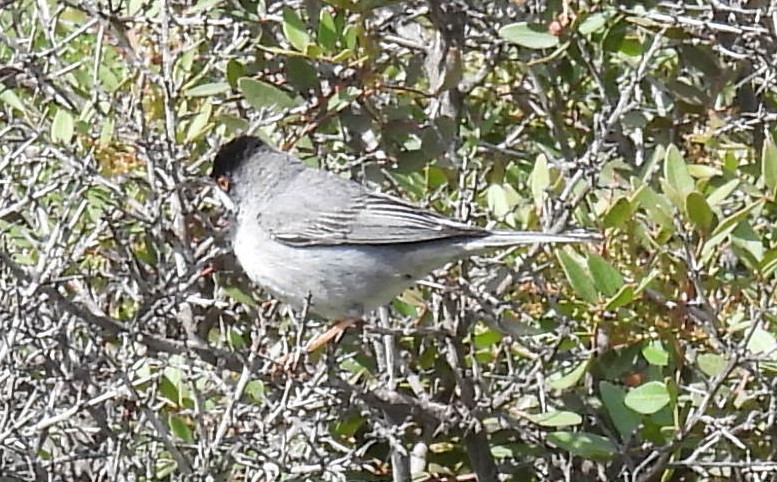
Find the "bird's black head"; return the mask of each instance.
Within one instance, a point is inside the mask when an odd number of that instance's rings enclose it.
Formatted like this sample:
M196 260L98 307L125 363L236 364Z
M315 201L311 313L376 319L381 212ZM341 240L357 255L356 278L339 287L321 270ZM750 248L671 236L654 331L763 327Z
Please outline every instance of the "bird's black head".
M260 149L265 147L265 143L257 137L253 136L239 136L222 146L215 157L210 177L215 180L220 187L225 191L229 191L235 173Z

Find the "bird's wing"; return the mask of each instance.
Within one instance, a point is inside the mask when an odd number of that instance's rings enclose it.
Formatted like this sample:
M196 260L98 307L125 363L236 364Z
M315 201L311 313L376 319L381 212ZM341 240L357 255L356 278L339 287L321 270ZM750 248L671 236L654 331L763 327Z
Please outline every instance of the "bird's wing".
M259 225L277 241L294 246L319 246L348 244L379 245L428 241L461 236L486 236L489 231L464 224L389 196L370 192L358 183L344 179L323 171L306 169L274 195L272 204L264 207L259 214Z

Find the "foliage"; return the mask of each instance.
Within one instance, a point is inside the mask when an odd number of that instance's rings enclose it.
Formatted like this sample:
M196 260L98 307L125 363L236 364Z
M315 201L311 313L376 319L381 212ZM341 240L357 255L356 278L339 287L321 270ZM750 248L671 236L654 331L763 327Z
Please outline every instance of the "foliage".
M775 433L777 349L777 167L773 6L757 2L674 3L634 2L317 0L301 2L205 0L190 3L153 0L56 2L17 0L0 9L0 401L0 474L27 480L411 480L660 480L754 480L777 468ZM279 373L273 359L297 352L328 324L275 304L242 276L229 255L221 208L204 176L220 143L249 130L327 169L475 224L556 232L579 227L604 233L602 245L530 248L473 259L440 271L395 301L388 320L376 316L349 330L339 343L295 360L293 373Z

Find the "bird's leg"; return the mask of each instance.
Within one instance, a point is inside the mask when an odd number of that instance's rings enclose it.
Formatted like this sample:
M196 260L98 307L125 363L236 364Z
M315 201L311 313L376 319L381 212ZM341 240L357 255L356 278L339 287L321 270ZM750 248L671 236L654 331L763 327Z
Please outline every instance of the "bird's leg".
M326 331L307 343L304 349L304 353L310 353L325 345L344 332L349 327L362 320L359 318L348 318L338 321L331 326ZM276 358L273 362L276 368L280 371L294 371L302 353L296 351L286 354L280 357Z
M305 351L309 353L314 351L332 340L345 331L348 327L352 326L357 322L362 320L354 318L346 318L335 323L325 332L312 340L307 345Z

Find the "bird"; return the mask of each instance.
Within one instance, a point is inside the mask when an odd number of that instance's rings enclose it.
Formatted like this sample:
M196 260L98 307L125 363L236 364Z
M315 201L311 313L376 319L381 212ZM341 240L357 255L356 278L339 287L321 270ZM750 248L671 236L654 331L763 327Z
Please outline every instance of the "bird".
M358 319L387 304L417 281L445 264L493 249L540 243L585 243L599 241L599 235L591 232L573 232L561 234L484 228L450 218L396 197L373 191L362 184L327 171L305 165L299 158L271 146L256 136L241 135L221 146L214 159L210 176L220 188L215 190L232 217L232 248L239 263L249 278L279 300L298 310L305 306L309 312L330 320Z

